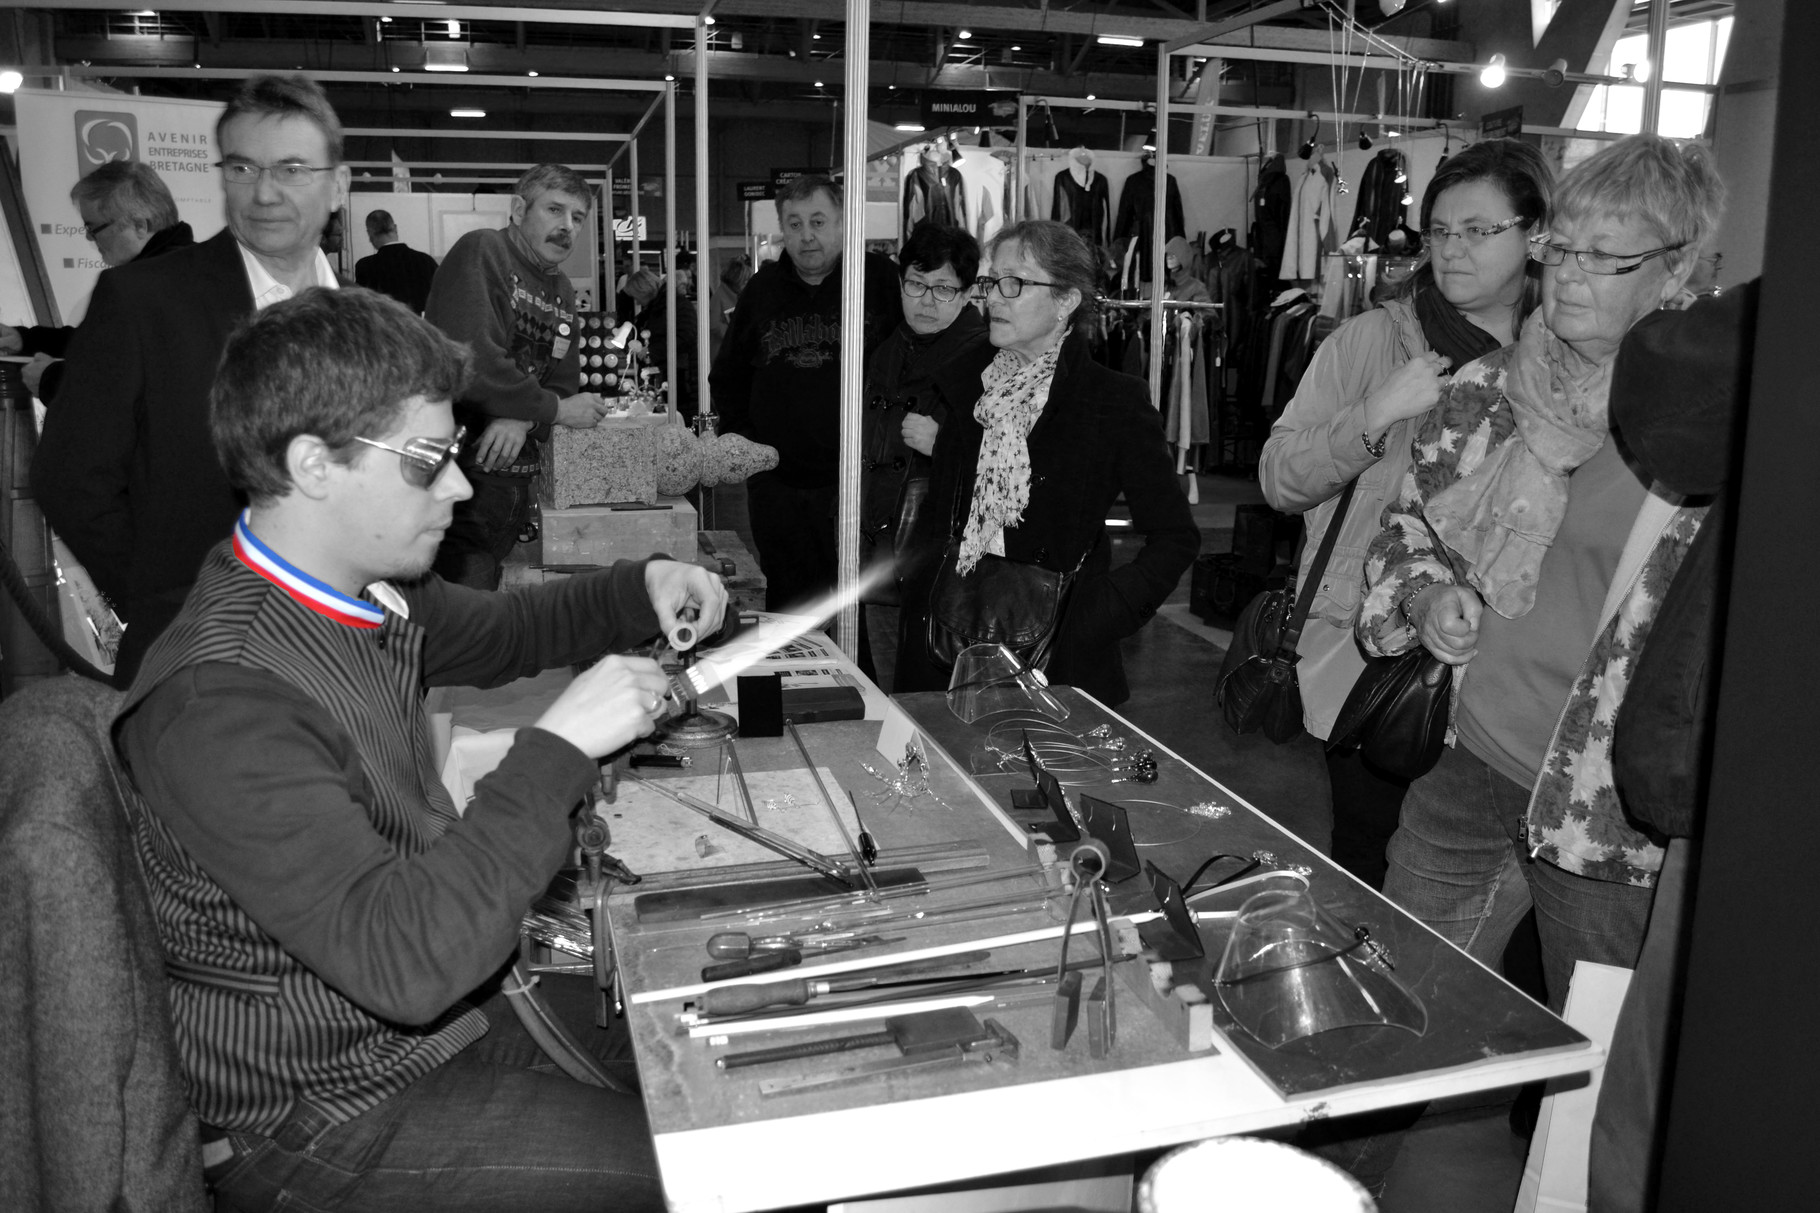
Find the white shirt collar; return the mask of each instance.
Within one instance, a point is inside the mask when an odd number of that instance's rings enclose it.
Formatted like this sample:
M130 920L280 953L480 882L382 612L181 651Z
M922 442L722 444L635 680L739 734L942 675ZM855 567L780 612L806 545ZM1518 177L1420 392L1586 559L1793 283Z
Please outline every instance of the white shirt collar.
M272 304L291 298L295 292L275 279L260 260L244 244L236 243L246 271L256 312ZM315 260L314 271L315 285L336 289L338 281L324 252L319 247Z

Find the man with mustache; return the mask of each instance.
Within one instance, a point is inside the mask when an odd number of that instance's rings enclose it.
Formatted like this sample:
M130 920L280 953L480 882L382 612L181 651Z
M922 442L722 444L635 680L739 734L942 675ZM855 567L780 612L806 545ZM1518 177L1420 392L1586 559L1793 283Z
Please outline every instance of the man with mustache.
M501 230L478 230L462 236L447 254L435 276L423 315L449 336L468 345L473 356L473 380L456 405L456 418L474 437L461 457L461 468L473 488L473 496L458 505L433 567L444 579L479 589L498 589L503 562L531 518L533 481L539 469L539 445L554 424L591 429L607 409L599 394L580 391L574 291L561 267L589 218L591 190L580 175L562 164L540 164L527 171L515 185L509 226Z

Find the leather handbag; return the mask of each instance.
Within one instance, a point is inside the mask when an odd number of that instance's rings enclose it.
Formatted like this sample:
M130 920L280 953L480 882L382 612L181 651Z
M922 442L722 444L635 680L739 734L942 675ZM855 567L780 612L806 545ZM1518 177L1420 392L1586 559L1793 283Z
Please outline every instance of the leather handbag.
M1273 742L1280 745L1303 733L1303 710L1296 670L1299 638L1356 487L1356 481L1347 485L1297 594L1293 584L1259 594L1248 603L1234 624L1233 635L1216 680L1215 701L1228 725L1240 735L1260 730Z
M1420 645L1398 656L1373 659L1355 683L1339 713L1326 749L1331 750L1356 747L1367 764L1388 776L1413 781L1434 768L1443 751L1449 723L1453 683L1452 668Z
M952 538L944 552L930 592L927 632L928 651L935 664L951 669L962 650L979 643L1002 644L1030 668L1045 669L1052 654L1061 618L1081 564L1066 573L986 553L970 573L963 576L958 570L960 540Z

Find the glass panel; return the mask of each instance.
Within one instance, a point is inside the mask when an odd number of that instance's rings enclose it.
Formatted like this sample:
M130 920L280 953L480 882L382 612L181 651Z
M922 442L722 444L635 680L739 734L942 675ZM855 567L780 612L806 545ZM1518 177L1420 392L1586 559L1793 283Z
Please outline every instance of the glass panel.
M1612 52L1608 73L1612 75L1623 75L1625 64L1637 65L1639 79L1645 74L1640 68L1647 61L1647 36L1642 33L1621 38L1615 44Z
M1704 92L1684 89L1664 88L1661 94L1657 133L1670 138L1698 138L1705 132L1710 95Z
M1605 93L1603 121L1592 124L1592 128L1615 133L1632 134L1641 132L1643 97L1644 89L1637 85L1600 86ZM1589 109L1589 116L1593 116L1593 111Z
M1709 59L1713 26L1710 21L1671 27L1666 34L1663 80L1683 83L1700 84L1714 83L1708 76L1710 68Z
M1714 61L1714 80L1717 81L1718 73L1722 69L1733 25L1734 17L1725 17L1716 21Z

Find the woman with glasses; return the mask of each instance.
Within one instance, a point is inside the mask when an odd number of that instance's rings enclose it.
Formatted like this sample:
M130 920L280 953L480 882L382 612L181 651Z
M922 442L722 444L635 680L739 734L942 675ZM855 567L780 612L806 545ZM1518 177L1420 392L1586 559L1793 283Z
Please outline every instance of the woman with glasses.
M917 224L899 254L900 297L905 321L876 348L868 368L865 412L862 416L862 564L890 562L908 536L928 484L931 450L951 407L939 384L937 373L952 365L962 374L976 376L992 357L983 317L969 302L980 261L979 244L965 229L924 221ZM898 600L895 578L869 594L867 601L890 606Z
M1432 772L1411 785L1390 850L1385 893L1480 960L1496 962L1516 922L1535 905L1549 1003L1559 1012L1577 959L1631 968L1636 959L1664 850L1627 818L1611 776L1612 725L1663 595L1706 512L1655 490L1631 466L1607 419L1607 395L1618 346L1633 323L1676 298L1719 219L1724 191L1705 150L1650 136L1635 136L1613 143L1572 170L1559 184L1548 228L1530 239L1530 257L1542 266L1542 302L1515 344L1461 368L1414 435L1411 469L1370 550L1357 637L1371 654L1400 654L1419 644L1455 669L1453 743Z
M1110 706L1130 697L1117 645L1148 621L1175 586L1198 550L1199 538L1143 381L1103 368L1089 357L1084 329L1095 302L1098 256L1080 235L1057 221L1025 221L1003 229L989 246L990 276L981 279L990 342L997 352L983 371L952 365L937 376L953 410L936 437L930 493L919 518L914 548L920 558L906 577L896 690L946 689L951 673L931 654L927 626L929 594L939 557L957 539L956 571L962 588L987 554L1062 574L1074 573L1045 668L1051 681L1082 688ZM1122 492L1142 545L1129 562L1113 570L1105 520Z
M1450 371L1515 340L1520 324L1538 300L1538 268L1526 259L1527 236L1547 220L1553 175L1538 151L1515 139L1493 139L1474 144L1441 164L1424 192L1420 214L1427 254L1389 301L1346 322L1318 349L1290 403L1273 427L1260 459L1261 488L1273 509L1303 514L1306 531L1298 583L1306 576L1347 484L1357 482L1298 644L1298 674L1307 732L1325 741L1349 692L1365 665L1351 632L1357 617L1366 548L1379 531L1381 511L1394 499L1408 466L1413 425L1439 400ZM1381 889L1386 869L1385 854L1408 783L1367 766L1355 747L1326 754L1333 813L1332 859L1370 885Z

